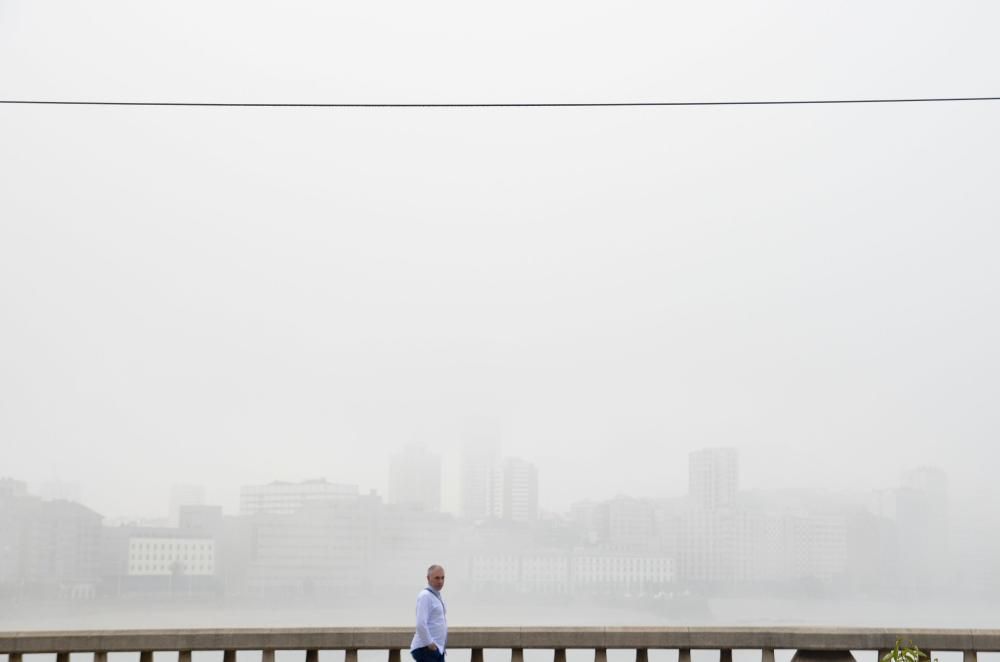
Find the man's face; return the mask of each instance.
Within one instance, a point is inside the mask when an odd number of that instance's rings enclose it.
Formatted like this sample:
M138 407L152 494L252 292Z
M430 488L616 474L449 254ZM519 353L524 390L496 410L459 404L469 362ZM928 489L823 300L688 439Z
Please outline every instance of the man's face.
M435 590L439 591L443 588L445 580L445 573L443 569L437 568L432 571L427 577L428 585Z

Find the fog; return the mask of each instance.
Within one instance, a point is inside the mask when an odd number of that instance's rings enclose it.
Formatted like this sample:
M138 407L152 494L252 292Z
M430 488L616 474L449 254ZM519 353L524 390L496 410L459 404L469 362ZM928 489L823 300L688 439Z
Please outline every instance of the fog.
M974 627L996 622L1000 520L997 502L1000 247L997 102L663 108L307 109L0 105L0 629L246 625L407 625L428 563L446 564L452 624L834 624ZM988 2L913 3L561 2L475 7L465 3L70 2L6 0L0 7L0 99L268 103L480 103L902 98L996 95L1000 7ZM282 505L245 496L278 482L299 495Z

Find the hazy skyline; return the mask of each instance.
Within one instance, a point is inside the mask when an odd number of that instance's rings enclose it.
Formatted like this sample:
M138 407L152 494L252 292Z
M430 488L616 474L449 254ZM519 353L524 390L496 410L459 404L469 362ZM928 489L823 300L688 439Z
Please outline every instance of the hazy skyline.
M83 501L105 515L166 512L171 483L203 483L209 501L233 508L240 484L322 477L384 492L390 454L414 441L444 455L445 506L455 503L457 450L469 419L493 421L503 453L538 465L541 507L555 511L586 497L680 495L686 490L687 452L710 445L739 448L743 487L874 488L921 464L942 467L959 499L992 488L1000 419L998 293L1000 104L955 103L807 107L368 111L0 106L0 474L28 481L80 480ZM972 96L998 94L1000 5L991 2L838 4L516 2L489 9L456 2L328 5L316 2L134 3L111 2L0 2L0 99L53 99L339 102L572 101Z

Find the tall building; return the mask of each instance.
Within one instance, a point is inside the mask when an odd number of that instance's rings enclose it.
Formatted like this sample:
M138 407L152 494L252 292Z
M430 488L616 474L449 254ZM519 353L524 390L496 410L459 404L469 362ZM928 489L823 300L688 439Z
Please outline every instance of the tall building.
M699 584L729 585L736 579L736 559L738 535L737 525L738 514L735 509L725 508L711 509L696 506L689 508L681 524L682 528L679 545L677 549L680 573L686 581Z
M734 569L734 581L746 583L790 583L800 585L812 583L830 586L837 582L843 583L848 566L848 524L846 514L835 510L817 510L762 508L758 506L738 509L736 516L736 551Z
M203 532L215 536L220 536L223 530L224 522L222 507L215 505L185 505L179 509L179 527L183 529Z
M329 595L336 593L356 594L369 587L374 581L373 565L381 501L378 496L371 494L343 499L312 500L296 511L288 514L260 513L252 518L252 556L247 567L246 582L252 592L280 591L284 594Z
M378 570L371 575L372 587L410 590L415 577L419 578L422 572L431 562L443 564L454 579L461 574L461 564L451 564L452 560L461 556L456 548L457 531L454 518L448 514L423 510L416 510L406 505L385 505L379 511L376 543L373 558L369 560Z
M38 494L43 500L64 500L77 502L81 502L81 487L79 483L69 481L55 480L43 482L39 489Z
M0 479L0 497L10 497L27 496L27 486L25 482L5 477Z
M518 458L505 458L501 464L494 469L492 481L491 515L499 519L520 522L536 521L538 517L538 476L537 469L533 464Z
M389 471L388 500L390 504L413 507L428 512L439 512L441 508L441 457L419 446L408 446L391 458Z
M692 452L689 456L689 494L694 505L710 510L734 506L738 487L738 455L735 448L710 448Z
M169 511L169 522L170 526L179 526L179 519L180 509L185 506L200 506L205 504L205 487L202 485L188 484L176 484L171 486L170 492Z
M296 483L282 482L278 481L263 485L242 486L240 494L240 511L242 515L250 515L260 513L285 514L295 513L306 505L315 502L336 501L357 499L359 492L357 485L329 483L324 478Z
M0 593L12 591L21 596L67 598L87 598L95 596L97 583L102 519L99 514L77 503L63 500L47 501L25 494L19 487L0 494Z
M652 501L620 495L612 499L596 503L588 502L577 502L571 506L571 517L586 542L600 546L605 550L613 550L627 552L646 550L662 546L661 528L656 518L656 510Z
M461 454L461 493L460 512L465 519L480 520L490 517L493 513L492 505L494 489L493 482L498 456L498 444L491 438L469 437L463 444Z
M900 557L900 570L908 580L937 588L947 584L956 569L950 561L950 540L948 481L944 471L935 467L921 467L905 472L901 478L901 487L897 490L896 519L900 531L912 536L919 544L908 545Z

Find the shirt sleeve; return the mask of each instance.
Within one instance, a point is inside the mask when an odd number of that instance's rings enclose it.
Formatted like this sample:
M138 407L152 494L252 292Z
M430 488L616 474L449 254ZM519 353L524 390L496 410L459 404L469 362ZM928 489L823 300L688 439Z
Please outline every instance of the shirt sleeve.
M429 625L429 621L431 614L431 604L428 598L429 596L426 591L422 593L417 602L416 609L416 632L421 641L433 642L434 640L430 632Z

